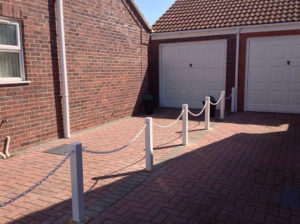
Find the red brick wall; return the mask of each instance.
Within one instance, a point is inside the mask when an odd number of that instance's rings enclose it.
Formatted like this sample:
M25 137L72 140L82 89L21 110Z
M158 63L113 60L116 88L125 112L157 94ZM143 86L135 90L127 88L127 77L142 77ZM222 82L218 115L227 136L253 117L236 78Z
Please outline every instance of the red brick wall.
M226 81L226 91L228 96L231 92L231 90L235 83L235 69L236 39L236 35L221 35L219 36L200 37L186 38L175 39L165 40L152 40L150 45L151 57L149 62L150 72L150 77L149 87L152 93L155 97L156 103L159 104L159 45L165 43L187 42L198 41L216 40L223 39L227 39L227 58ZM231 105L231 101L229 100L226 104L226 109L230 111Z
M64 0L66 48L70 100L71 132L75 132L115 119L130 115L139 111L141 104L141 95L147 92L148 72L148 50L149 34L132 7L127 1L95 0ZM23 30L26 78L33 83L25 85L0 86L0 123L4 116L8 116L8 123L1 126L0 133L0 151L3 146L3 141L6 136L11 136L11 151L17 151L47 140L62 137L63 132L60 93L59 58L56 19L56 8L54 0L45 1L41 0L0 0L0 16L21 19Z
M245 85L245 79L246 61L246 57L247 51L246 53L247 45L247 39L253 37L264 37L275 36L294 35L298 35L300 34L300 30L293 30L289 31L283 31L263 32L253 33L241 34L240 41L240 46L239 69L238 90L238 110L240 111L244 111L244 105Z

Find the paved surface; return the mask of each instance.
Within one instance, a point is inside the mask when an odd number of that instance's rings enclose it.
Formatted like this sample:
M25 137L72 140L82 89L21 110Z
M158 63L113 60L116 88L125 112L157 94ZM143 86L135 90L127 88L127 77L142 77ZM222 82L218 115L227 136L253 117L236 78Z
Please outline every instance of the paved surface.
M300 223L300 209L280 207L280 197L283 186L300 187L300 115L256 113L237 113L226 117L224 122L214 122L212 129L208 132L203 130L205 123L194 120L190 122L190 144L186 147L181 146L181 120L171 129L154 128L154 156L156 166L154 171L150 173L145 172L144 137L140 138L134 145L120 152L107 155L93 155L84 153L84 181L86 209L87 215L93 218L90 223L207 223L215 224L224 223ZM63 158L63 156L42 153L42 151L61 144L77 141L92 150L106 150L121 146L129 141L143 125L143 117L136 117L108 124L98 128L74 135L73 139L54 141L9 159L0 161L0 203L25 190L54 168ZM27 195L5 207L0 209L0 223L64 223L71 218L69 161L58 172L43 184ZM154 122L168 125L180 111L163 109L154 115Z

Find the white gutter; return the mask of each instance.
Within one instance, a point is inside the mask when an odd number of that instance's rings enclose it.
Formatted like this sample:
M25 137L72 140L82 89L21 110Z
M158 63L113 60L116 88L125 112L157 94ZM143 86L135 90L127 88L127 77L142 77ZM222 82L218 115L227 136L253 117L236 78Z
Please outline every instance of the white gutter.
M240 28L240 33L266 32L275 31L291 30L295 30L300 29L300 22L288 22L288 23L266 24L258 25L238 26L234 27L216 28L207 29L195 30L182 31L168 32L155 33L155 32L151 34L151 39L154 40L172 39L193 37L208 36L236 34L236 30Z
M57 3L58 21L59 38L60 52L61 77L62 97L63 120L64 136L66 138L70 138L70 117L69 113L68 84L67 74L66 57L65 43L64 28L64 23L63 4L63 0L57 0L56 3Z
M235 74L235 94L234 92L235 96L235 104L234 106L236 112L237 110L238 94L238 79L239 75L238 77L239 67L239 53L240 37L240 28L238 28L236 36L236 57Z

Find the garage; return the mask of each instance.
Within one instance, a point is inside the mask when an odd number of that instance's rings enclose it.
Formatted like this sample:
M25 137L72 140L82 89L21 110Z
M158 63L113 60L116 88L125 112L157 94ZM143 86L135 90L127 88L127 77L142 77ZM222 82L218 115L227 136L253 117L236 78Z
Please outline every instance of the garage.
M250 111L270 112L291 113L300 113L300 36L296 35L290 36L273 37L257 38L249 38L247 47L248 57L248 64L246 74L246 81L245 110Z
M160 48L160 106L165 107L170 107L179 108L183 104L189 104L190 108L198 109L203 107L202 102L205 98L205 96L212 95L212 96L219 97L221 91L225 89L227 43L227 40L216 40L214 41L205 41L181 43L161 44L159 50Z

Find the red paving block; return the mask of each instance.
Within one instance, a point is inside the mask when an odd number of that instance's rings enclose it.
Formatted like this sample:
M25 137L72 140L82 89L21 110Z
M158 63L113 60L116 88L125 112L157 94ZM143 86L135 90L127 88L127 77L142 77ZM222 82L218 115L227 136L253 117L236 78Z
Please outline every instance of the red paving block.
M112 204L108 204L107 211L98 214L92 223L143 223L211 223L283 223L299 223L299 211L280 207L280 196L282 187L300 184L299 175L300 167L297 163L300 154L296 149L300 144L298 136L300 124L300 115L257 113L235 113L223 122L213 126L209 132L201 130L205 123L195 120L189 121L191 145L181 148L181 120L171 129L154 128L154 163L165 163L162 167L155 169L151 176L140 182L129 180L131 176L145 168L144 137L123 151L112 154L100 155L83 154L85 196L87 207L92 205L119 186L126 191L126 184L138 184ZM70 140L59 140L43 145L14 157L0 162L0 170L8 170L0 176L1 191L0 202L13 197L38 181L59 163L64 157L41 152L51 147L76 141L82 142L88 149L103 151L118 147L128 142L144 124L143 118L126 119L74 135ZM69 161L61 169L35 190L19 200L4 208L0 208L0 223L43 223L62 223L71 218L71 201ZM155 115L154 121L164 125L170 123L180 111L164 109ZM112 192L105 200L118 195Z

